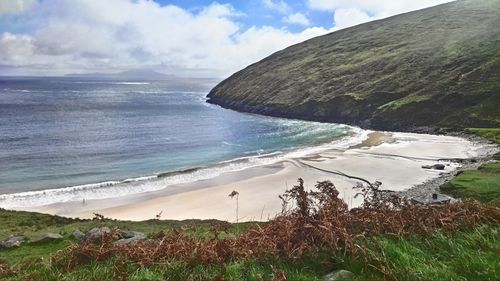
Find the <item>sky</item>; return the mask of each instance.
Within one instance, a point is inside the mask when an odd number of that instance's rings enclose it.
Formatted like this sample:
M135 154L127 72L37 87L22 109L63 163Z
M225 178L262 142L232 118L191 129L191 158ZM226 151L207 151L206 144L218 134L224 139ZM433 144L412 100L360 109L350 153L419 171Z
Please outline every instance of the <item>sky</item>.
M118 72L133 69L147 69L179 76L204 77L225 77L244 67L286 47L314 37L362 23L444 3L451 0L251 0L94 0L0 0L0 75L61 75L72 73Z

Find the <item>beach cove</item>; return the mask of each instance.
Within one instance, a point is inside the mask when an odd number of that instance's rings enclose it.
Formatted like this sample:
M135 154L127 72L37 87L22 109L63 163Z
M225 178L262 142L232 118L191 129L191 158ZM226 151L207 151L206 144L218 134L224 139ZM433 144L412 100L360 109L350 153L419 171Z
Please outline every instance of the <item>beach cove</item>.
M483 143L474 142L460 137L407 133L369 132L361 143L351 145L347 148L331 148L298 157L293 157L274 163L222 174L213 178L177 185L167 186L162 190L109 199L66 202L31 208L22 209L70 217L91 218L97 213L113 219L141 221L156 218L177 220L194 219L215 219L236 222L235 210L236 202L228 196L234 189L239 193L238 204L238 221L265 221L276 216L282 209L282 201L277 197L293 186L299 177L304 179L306 187L311 188L318 181L329 180L333 182L349 207L358 207L362 202L362 197L355 194L360 191L353 188L359 181L340 174L363 178L371 182L380 181L382 189L401 192L443 176L453 174L461 165L457 159L483 158L496 149ZM438 164L444 164L444 170L425 169L421 166ZM429 190L422 189L421 193L430 194Z

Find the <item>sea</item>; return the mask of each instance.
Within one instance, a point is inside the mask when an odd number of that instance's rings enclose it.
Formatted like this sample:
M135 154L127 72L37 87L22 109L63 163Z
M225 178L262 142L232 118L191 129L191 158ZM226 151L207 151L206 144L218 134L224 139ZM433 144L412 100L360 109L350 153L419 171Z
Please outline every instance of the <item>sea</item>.
M287 158L299 157L333 147L347 147L365 137L366 133L361 129L340 124L322 123L276 118L236 112L206 102L207 90L190 90L183 87L177 89L170 81L132 81L80 78L29 77L25 78L3 77L0 81L0 208L24 208L71 201L110 198L166 189L171 185L193 182L252 167L275 163Z

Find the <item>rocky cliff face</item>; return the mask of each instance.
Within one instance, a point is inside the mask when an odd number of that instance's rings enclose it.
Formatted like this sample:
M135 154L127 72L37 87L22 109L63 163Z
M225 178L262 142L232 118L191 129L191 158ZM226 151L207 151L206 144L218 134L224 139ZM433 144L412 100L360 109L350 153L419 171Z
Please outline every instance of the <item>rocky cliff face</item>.
M311 39L278 52L236 73L216 86L208 95L209 102L236 110L274 116L353 124L368 128L409 131L417 131L423 128L447 127L456 128L477 126L486 127L500 127L500 0L465 0L442 5L364 24Z

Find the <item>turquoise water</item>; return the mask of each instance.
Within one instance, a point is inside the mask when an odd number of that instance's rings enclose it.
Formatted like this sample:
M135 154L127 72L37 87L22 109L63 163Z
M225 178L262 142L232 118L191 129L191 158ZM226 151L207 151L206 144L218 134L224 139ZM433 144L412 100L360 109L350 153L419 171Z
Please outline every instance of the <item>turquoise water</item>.
M54 78L0 78L0 195L0 207L11 207L34 204L44 204L74 200L112 197L167 188L171 184L187 182L213 177L223 173L272 162L288 154L337 141L350 134L355 133L351 127L340 125L282 119L240 113L205 103L206 92L184 92L175 90L166 82L100 81ZM173 172L187 170L181 173Z

